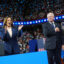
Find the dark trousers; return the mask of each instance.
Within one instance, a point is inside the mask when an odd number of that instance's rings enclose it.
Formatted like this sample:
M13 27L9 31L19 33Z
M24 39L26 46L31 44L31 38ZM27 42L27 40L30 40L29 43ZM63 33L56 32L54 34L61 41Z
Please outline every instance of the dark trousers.
M51 50L47 50L48 60L49 64L61 64L61 45L60 47L58 46L57 45L56 49Z

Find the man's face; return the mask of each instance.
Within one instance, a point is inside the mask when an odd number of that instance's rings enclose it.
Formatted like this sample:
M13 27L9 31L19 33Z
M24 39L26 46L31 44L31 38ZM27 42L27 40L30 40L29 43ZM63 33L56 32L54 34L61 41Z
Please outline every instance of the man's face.
M48 17L48 21L53 22L54 20L54 16L51 12L49 15L48 13L47 19Z

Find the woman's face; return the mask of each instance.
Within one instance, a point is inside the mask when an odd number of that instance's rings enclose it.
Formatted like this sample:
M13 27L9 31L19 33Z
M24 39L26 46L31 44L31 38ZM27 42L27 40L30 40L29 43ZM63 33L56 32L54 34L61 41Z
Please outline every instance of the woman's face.
M11 27L12 22L11 18L7 18L7 26L10 27Z

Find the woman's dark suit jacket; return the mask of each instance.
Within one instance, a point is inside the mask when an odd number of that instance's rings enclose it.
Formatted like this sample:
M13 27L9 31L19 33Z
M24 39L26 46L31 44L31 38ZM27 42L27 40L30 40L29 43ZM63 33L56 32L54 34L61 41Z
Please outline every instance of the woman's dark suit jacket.
M18 29L14 28L12 28L12 36L11 38L9 34L7 30L7 33L5 33L5 29L3 29L2 33L3 31L3 35L2 39L3 39L5 43L4 42L5 46L6 53L11 54L16 54L20 53L20 49L18 44L17 37L20 37L21 35L21 29L19 32Z

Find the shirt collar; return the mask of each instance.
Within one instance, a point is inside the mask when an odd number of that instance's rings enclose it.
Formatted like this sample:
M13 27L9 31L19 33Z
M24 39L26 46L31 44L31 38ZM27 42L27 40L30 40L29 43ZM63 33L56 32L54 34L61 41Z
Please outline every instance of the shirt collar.
M53 23L54 25L54 22L47 21L51 24Z

